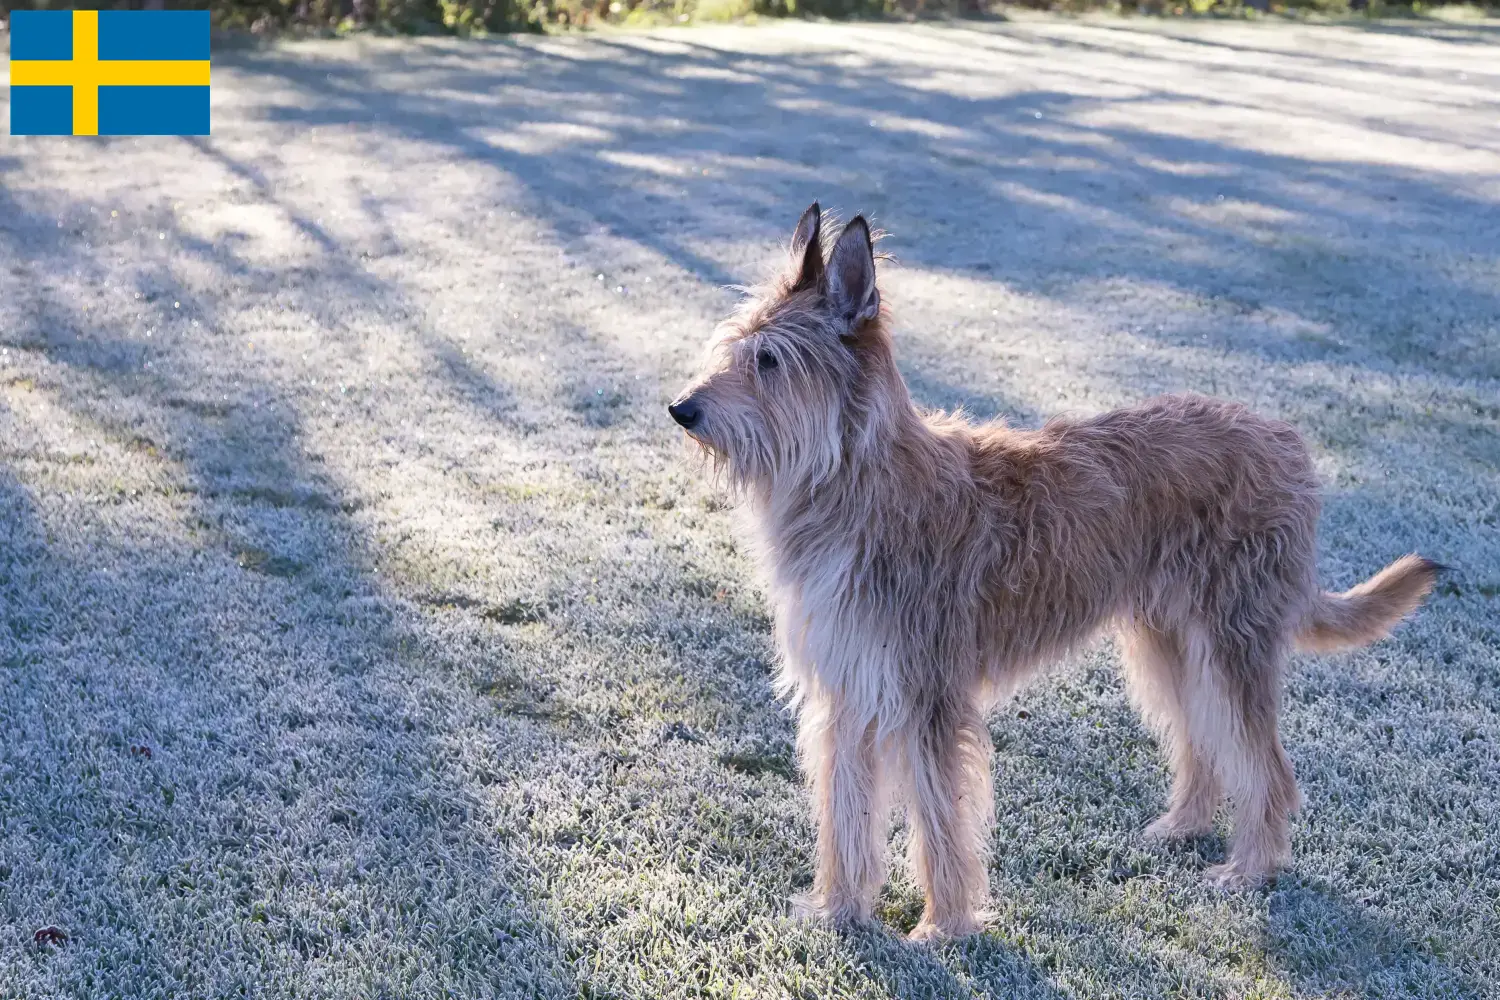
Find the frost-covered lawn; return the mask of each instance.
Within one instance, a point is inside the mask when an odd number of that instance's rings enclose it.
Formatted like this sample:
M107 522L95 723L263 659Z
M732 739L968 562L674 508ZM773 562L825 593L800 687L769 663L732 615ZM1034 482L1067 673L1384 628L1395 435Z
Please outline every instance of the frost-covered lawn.
M1027 19L969 26L782 26L583 38L316 42L217 55L211 139L0 139L0 995L257 997L1496 996L1500 970L1500 37L1495 28L1336 28ZM768 623L726 510L699 479L663 412L716 318L813 198L891 230L885 284L908 377L922 402L1026 421L1185 387L1244 399L1305 429L1327 480L1324 578L1342 588L1412 548L1457 567L1431 605L1392 641L1352 656L1299 662L1288 694L1287 741L1307 793L1293 868L1268 892L1224 897L1200 879L1224 842L1148 851L1137 832L1160 809L1167 779L1156 747L1127 708L1108 644L1068 663L994 718L998 804L992 932L930 952L900 943L921 902L902 875L882 898L883 931L844 936L790 922L783 900L809 882L810 830L791 755L792 724L771 697ZM50 925L66 943L32 943Z

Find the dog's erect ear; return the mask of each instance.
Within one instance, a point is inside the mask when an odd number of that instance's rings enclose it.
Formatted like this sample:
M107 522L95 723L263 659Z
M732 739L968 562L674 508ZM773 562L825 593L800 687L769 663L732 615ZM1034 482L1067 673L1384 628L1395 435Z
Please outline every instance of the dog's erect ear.
M846 225L834 246L828 263L827 294L829 304L848 324L848 337L856 334L861 326L878 315L880 302L876 281L873 242L867 222L862 216L857 216Z
M821 211L818 203L814 202L801 216L792 237L791 252L794 264L798 270L791 290L795 292L818 287L824 274L821 239Z

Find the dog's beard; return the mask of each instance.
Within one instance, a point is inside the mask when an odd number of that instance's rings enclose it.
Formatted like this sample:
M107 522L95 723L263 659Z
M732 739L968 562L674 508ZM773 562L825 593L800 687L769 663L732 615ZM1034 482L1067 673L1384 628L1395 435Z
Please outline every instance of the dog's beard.
M736 500L742 500L769 484L774 474L774 462L764 440L739 428L717 428L715 432L687 435L703 468L715 488L723 491Z
M804 417L790 421L790 426L768 426L764 416L717 420L686 434L715 487L739 500L768 495L778 489L814 490L835 476L844 456L839 430Z
M729 451L711 435L686 432L684 446L714 490L727 493L737 498L742 491L743 475L736 472L736 466Z

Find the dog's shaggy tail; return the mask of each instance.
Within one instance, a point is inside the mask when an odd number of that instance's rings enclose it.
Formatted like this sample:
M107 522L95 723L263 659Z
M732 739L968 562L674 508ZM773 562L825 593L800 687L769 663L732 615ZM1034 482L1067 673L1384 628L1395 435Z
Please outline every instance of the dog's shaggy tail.
M1385 637L1396 624L1418 607L1434 586L1438 574L1444 567L1428 559L1412 554L1400 558L1368 580L1341 594L1323 593L1318 597L1296 638L1298 648L1310 651L1331 651L1363 646Z

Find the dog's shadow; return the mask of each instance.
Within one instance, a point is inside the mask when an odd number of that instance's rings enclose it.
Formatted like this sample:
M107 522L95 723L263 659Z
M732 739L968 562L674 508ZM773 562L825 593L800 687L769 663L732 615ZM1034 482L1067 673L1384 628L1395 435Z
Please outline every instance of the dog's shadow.
M888 927L872 925L844 933L843 946L862 972L879 983L888 996L903 998L956 998L989 997L1060 998L1067 996L1054 985L1036 961L987 933L935 945L913 944Z
M1266 892L1264 925L1259 946L1268 969L1294 996L1418 996L1479 1000L1486 991L1444 958L1436 943L1415 941L1370 905L1350 898L1319 880L1284 875ZM1045 951L1035 956L991 932L937 945L912 944L901 935L915 915L896 913L915 898L886 899L881 922L841 933L841 946L853 966L878 984L885 994L900 998L973 997L1060 998L1070 994L1053 979L1058 957ZM1126 978L1134 988L1148 993L1167 989L1173 975L1145 955L1136 954ZM1099 923L1084 931L1084 935L1118 936L1118 929Z
M1486 992L1443 958L1438 942L1418 942L1381 915L1375 906L1352 899L1318 879L1298 879L1284 875L1270 894L1267 905L1265 955L1304 994L1356 996L1416 995L1449 998L1480 998Z
M1416 942L1371 908L1316 882L1292 881L1284 877L1268 896L1264 950L1269 965L1280 972L1295 996L1425 996L1471 1000L1487 995L1482 988L1435 952L1433 945ZM888 931L866 931L849 935L847 946L894 997L994 996L1055 998L1066 995L1053 981L1045 964L988 933L932 948L909 944ZM1165 970L1138 970L1150 980Z

